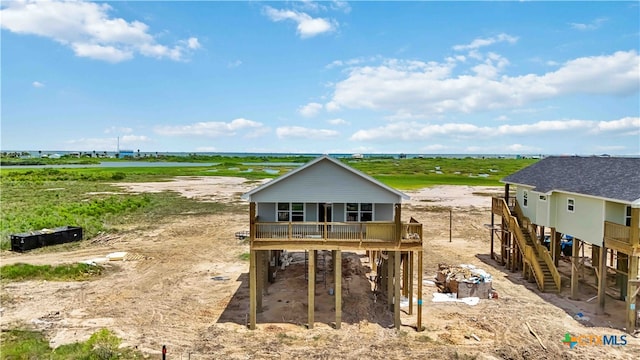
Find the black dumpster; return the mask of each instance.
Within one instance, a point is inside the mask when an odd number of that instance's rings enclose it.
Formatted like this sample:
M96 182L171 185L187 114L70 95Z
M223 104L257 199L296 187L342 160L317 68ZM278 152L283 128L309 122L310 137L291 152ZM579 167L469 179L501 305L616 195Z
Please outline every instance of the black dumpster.
M45 246L55 245L82 240L83 234L82 227L67 226L50 229L45 229L23 233L14 234L10 236L12 251L22 252Z

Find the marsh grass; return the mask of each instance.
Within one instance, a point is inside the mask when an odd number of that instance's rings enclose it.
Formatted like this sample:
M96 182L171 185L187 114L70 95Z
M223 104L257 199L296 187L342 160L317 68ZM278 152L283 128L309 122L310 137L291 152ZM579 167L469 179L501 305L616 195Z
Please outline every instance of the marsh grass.
M87 341L64 345L62 345L53 350L49 345L49 342L41 332L21 329L13 329L9 330L3 329L0 337L2 344L2 350L0 353L0 359L48 359L55 360L78 359L97 360L140 359L144 358L141 353L132 349L120 347L121 339L116 336L107 329L102 329L92 335Z
M104 268L100 266L90 265L82 263L58 265L59 266L43 265L34 265L22 263L7 265L0 267L0 280L5 281L45 280L50 281L79 281L88 280L100 276L103 272Z

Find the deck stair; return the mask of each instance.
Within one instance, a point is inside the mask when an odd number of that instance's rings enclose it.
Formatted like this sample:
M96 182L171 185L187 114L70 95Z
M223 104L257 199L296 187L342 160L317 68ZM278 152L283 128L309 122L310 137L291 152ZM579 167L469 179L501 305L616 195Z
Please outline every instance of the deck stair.
M501 215L505 221L508 231L513 234L516 241L516 246L522 255L523 263L523 270L525 274L533 276L540 291L545 292L559 292L561 288L561 281L559 273L550 255L544 246L537 241L533 241L536 237L535 229L528 218L524 216L517 202L511 207L502 199L493 199L500 202L501 211Z

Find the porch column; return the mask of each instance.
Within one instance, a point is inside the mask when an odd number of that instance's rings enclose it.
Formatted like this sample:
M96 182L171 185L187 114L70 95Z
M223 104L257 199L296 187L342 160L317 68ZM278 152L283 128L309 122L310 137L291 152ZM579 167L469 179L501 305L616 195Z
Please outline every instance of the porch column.
M315 260L317 256L317 250L309 250L308 269L308 329L312 329L314 325L314 312L315 280L315 272L316 274L315 265Z
M402 278L402 294L403 296L408 297L408 285L409 271L408 262L409 252L403 252L401 256Z
M418 253L418 277L417 279L418 283L418 287L417 291L418 291L417 325L417 331L421 332L424 330L422 324L422 317L423 299L422 290L423 279L422 281L423 273L423 252L421 249Z
M342 307L342 287L341 283L342 277L342 261L341 250L333 250L334 274L334 285L335 307L335 312L336 316L335 325L335 329L341 329Z
M256 327L257 304L256 299L257 289L256 284L257 280L256 267L256 250L250 250L250 258L249 281L249 296L250 300L249 319L249 329L254 330Z
M400 272L401 264L401 251L395 251L394 256L394 310L394 324L396 329L399 329L401 325L400 314L400 305L401 293L400 289L401 279L401 270Z
M598 307L596 312L599 314L605 314L605 305L607 277L607 269L606 260L607 250L604 240L600 250L598 261Z

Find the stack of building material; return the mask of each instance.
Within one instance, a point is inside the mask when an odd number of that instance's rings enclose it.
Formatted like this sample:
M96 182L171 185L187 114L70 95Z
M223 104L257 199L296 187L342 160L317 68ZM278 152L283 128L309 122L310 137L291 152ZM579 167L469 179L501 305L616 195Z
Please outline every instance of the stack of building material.
M492 276L483 270L471 265L464 264L458 265L439 264L436 276L436 282L439 286L442 292L449 293L453 293L457 294L457 298L474 297L485 299L489 298L492 288Z

